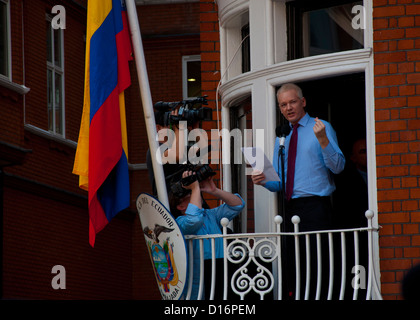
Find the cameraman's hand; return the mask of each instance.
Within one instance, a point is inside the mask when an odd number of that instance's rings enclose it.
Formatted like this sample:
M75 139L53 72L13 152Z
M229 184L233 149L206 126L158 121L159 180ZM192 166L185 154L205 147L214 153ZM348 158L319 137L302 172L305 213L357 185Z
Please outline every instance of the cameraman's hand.
M200 190L200 186L198 181L197 180L192 183L188 185L182 185L184 189L192 190L196 189ZM185 178L192 175L195 175L196 173L192 171L184 171L182 175L182 178Z
M204 180L200 183L200 187L201 191L212 194L217 190L217 188L214 182L212 177L208 177L208 178Z
M226 191L219 189L215 184L213 180L213 177L208 177L208 178L204 180L200 183L200 187L201 191L208 193L217 198L221 200L230 206L237 206L242 204L242 202L241 198L236 195Z

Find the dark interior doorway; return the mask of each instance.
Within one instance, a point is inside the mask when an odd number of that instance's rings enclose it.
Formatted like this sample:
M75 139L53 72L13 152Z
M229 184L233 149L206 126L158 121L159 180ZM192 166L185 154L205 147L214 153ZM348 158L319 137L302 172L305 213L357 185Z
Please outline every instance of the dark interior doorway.
M367 151L365 141L363 147L359 142L366 139L366 110L365 87L365 77L364 73L351 74L295 83L301 87L307 102L306 111L311 117L317 117L330 123L336 132L339 146L346 159L346 168L339 174L334 176L336 188L332 198L334 210L333 225L338 228L364 227L368 225L364 215L368 207L367 168ZM287 121L278 110L278 122L283 124ZM359 165L362 161L366 164L362 171ZM365 157L360 156L355 159L354 154L361 154Z
M366 138L365 78L364 73L356 73L347 75L325 78L302 82L295 82L300 86L307 101L306 111L312 117L318 117L331 123L337 134L338 142L341 149L347 159L351 152L353 142L359 138ZM278 110L278 116L281 123L286 121Z

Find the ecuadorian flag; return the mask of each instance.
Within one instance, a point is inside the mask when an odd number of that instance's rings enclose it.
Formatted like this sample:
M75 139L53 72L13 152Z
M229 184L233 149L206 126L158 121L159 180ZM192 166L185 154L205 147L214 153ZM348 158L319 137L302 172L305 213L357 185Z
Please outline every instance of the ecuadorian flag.
M97 232L102 230L115 215L129 206L130 200L127 141L124 95L124 91L131 83L128 61L132 59L132 49L128 29L126 12L121 0L88 0L87 18L85 80L84 103L79 137L74 164L73 173L79 176L79 187L88 191L89 221L89 242L93 248Z

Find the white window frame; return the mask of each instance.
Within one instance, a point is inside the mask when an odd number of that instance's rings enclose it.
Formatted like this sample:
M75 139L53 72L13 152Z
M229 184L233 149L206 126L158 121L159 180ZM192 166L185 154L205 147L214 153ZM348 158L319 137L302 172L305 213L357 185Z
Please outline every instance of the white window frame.
M366 22L364 38L365 45L364 49L344 51L287 61L284 54L276 55L278 57L283 57L283 60L263 68L223 80L219 91L222 99L222 113L237 101L251 94L253 105L264 110L258 111L253 122L255 128L266 128L265 141L274 141L275 135L275 112L277 104L275 100L275 88L285 82L298 82L312 80L319 78L336 76L359 72L364 72L366 81L366 113L367 141L369 152L369 183L371 194L376 196L370 198L371 209L377 212L376 189L376 174L374 104L373 61L372 15L372 0L365 0L364 5L366 12ZM278 19L274 19L271 29L279 30L278 26L284 26L284 14L276 15L285 11L285 0L280 0L275 2L273 10ZM221 47L221 66L227 68L229 56L227 53L230 49ZM282 46L278 44L269 46L277 52L285 53L287 42ZM268 142L266 150L268 157L272 156L272 145ZM285 40L287 36L278 34L272 39L276 42L280 39ZM235 45L226 41L220 44L227 47ZM230 12L233 17L238 16L240 12ZM250 10L250 20L254 19L254 13ZM259 36L256 32L251 30L250 35ZM229 22L221 21L222 27ZM267 27L259 26L263 32ZM223 68L220 73L228 73ZM228 28L224 30L225 34L229 32ZM248 0L251 4L256 0ZM285 34L287 29L282 29ZM228 38L228 33L223 36Z
M12 81L12 63L11 42L11 38L10 7L10 1L8 0L0 0L1 3L6 5L6 19L7 19L6 23L7 31L6 29L7 53L7 74L0 74L0 77L4 80Z
M249 9L246 1L242 1L242 3L235 3L236 7L234 11L227 10L222 16L224 22L220 27L220 43L221 57L225 57L221 59L221 68L222 72L221 79L222 83L242 74L242 43L244 39L242 39L242 28L249 23ZM253 67L252 61L250 61L251 71ZM250 47L252 52L252 43Z
M229 107L245 97L251 95L253 108L253 145L256 145L256 129L264 128L264 142L258 146L263 147L268 158L271 159L273 155L273 142L275 138L276 116L277 104L275 94L275 88L286 82L298 82L361 72L365 74L366 135L368 154L368 165L369 209L374 211L373 226L378 228L378 217L376 163L374 96L374 81L372 7L372 0L364 0L363 4L365 11L364 49L344 51L287 61L287 36L285 4L286 0L273 1L245 0L240 1L243 6L239 9L231 6L228 0L218 0L221 30L221 73L226 74L230 73L229 67L230 57L228 53L235 45L228 41L229 36L228 21L222 17L238 17L245 7L249 6L252 50L257 42L267 36L267 30L275 30L274 36L267 38L267 45L257 47L265 51L257 55L252 53L251 57L260 61L251 60L251 66L262 65L262 61L271 62L265 57L274 57L274 63L260 68L254 68L248 73L225 78L220 87L219 92L221 99L222 111L222 128L229 128L229 122L223 120L229 118ZM254 186L254 199L259 199L254 204L254 211L261 214L255 217L255 232L273 231L272 217L278 212L277 197L272 193L258 186ZM374 236L374 251L376 275L379 275L379 246L378 235ZM228 165L223 168L223 187L229 190L231 182L229 180L231 169ZM264 4L266 10L252 10ZM228 145L222 144L224 149Z
M1 3L6 5L6 25L7 31L6 29L7 49L7 74L0 74L0 86L1 86L18 93L19 94L24 95L29 92L30 88L26 87L25 85L14 83L12 80L12 52L11 31L11 27L10 4L10 0L0 0L0 4Z
M55 78L56 74L61 75L61 99L60 103L62 107L61 118L61 133L57 133L56 123L55 119L56 119L55 113L56 111L55 107L52 108L52 115L51 119L52 123L52 130L49 129L50 125L50 119L48 119L48 131L54 134L65 138L65 89L64 56L64 33L61 28L55 29L51 27L51 49L53 61L51 62L47 60L47 76L49 71L53 72L52 73L52 87L51 89L53 93L52 97L54 106L56 103L55 96ZM59 32L61 41L60 46L60 56L61 66L55 65L54 57L55 55L54 48L55 50L54 39L54 32ZM46 21L51 23L52 19L50 15L46 15ZM47 106L47 113L48 111L48 104Z

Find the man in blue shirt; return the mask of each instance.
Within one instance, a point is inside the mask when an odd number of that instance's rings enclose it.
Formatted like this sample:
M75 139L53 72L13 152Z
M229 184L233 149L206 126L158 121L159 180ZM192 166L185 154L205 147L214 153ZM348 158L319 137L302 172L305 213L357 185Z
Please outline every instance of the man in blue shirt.
M286 231L293 231L293 226L290 219L295 215L300 216L299 231L310 231L332 229L332 206L330 197L335 189L333 174L339 174L345 167L345 158L338 145L336 134L332 127L328 122L315 118L310 117L306 112L306 100L303 96L301 89L296 84L285 84L277 91L277 98L280 110L292 128L291 132L286 138L284 144L285 157L284 158L286 194L287 198L283 215L285 221ZM294 294L295 286L293 282L295 272L294 265L294 245L292 236L288 238L283 242L286 246L285 251L286 274L284 288L291 298ZM297 139L295 168L293 177L294 181L292 190L288 192L287 185L288 158L293 130L297 130ZM316 286L317 257L317 246L314 238L312 235L310 249L311 253L311 296ZM263 173L257 172L251 176L254 184L261 185L273 192L281 190L282 182L266 181ZM273 165L282 180L281 167L278 156L280 145L279 138L276 138L273 159ZM328 268L323 268L322 294L326 292L327 284L323 281L329 277L326 273ZM325 237L322 241L322 253L329 252ZM328 266L328 256L323 254L322 266ZM300 250L302 265L306 265L304 250ZM303 237L301 237L301 247L304 248ZM302 285L306 282L302 281Z
M175 218L179 226L184 235L201 235L222 234L222 227L220 223L221 219L225 217L230 220L237 216L244 208L245 202L239 194L234 194L217 188L212 177L210 177L200 182L196 181L184 187L192 192L180 199L171 195L171 212L176 215L181 214ZM200 276L200 250L198 240L193 240L193 282L192 287L191 300L198 299L199 284ZM211 242L209 239L204 239L203 244L204 254L205 298L209 300L210 286L210 282L211 274L206 262L210 262L212 257ZM218 280L223 279L222 259L224 255L222 238L215 239L215 249L216 267L218 271ZM224 202L222 205L212 209L206 209L202 207L202 201L201 192L207 193ZM222 299L223 287L220 281L216 283L216 294L215 299ZM185 178L195 173L188 171L184 171L181 177Z
M300 125L293 129L298 131L298 139L296 155L293 191L290 200L286 201L286 222L294 215L301 217L300 231L327 229L330 225L332 211L331 207L330 196L335 189L333 174L338 174L344 169L345 159L338 145L335 131L328 122L309 116L305 109L306 101L301 90L297 85L289 83L282 86L277 93L277 98L280 110L283 115L289 122L291 127L298 123ZM264 182L265 178L264 173L254 173L252 179L254 184L261 185L273 192L280 191L281 187L281 182L270 181ZM273 165L282 180L281 167L279 163L279 138L276 138L274 148ZM285 178L287 176L288 151L292 132L285 139Z

